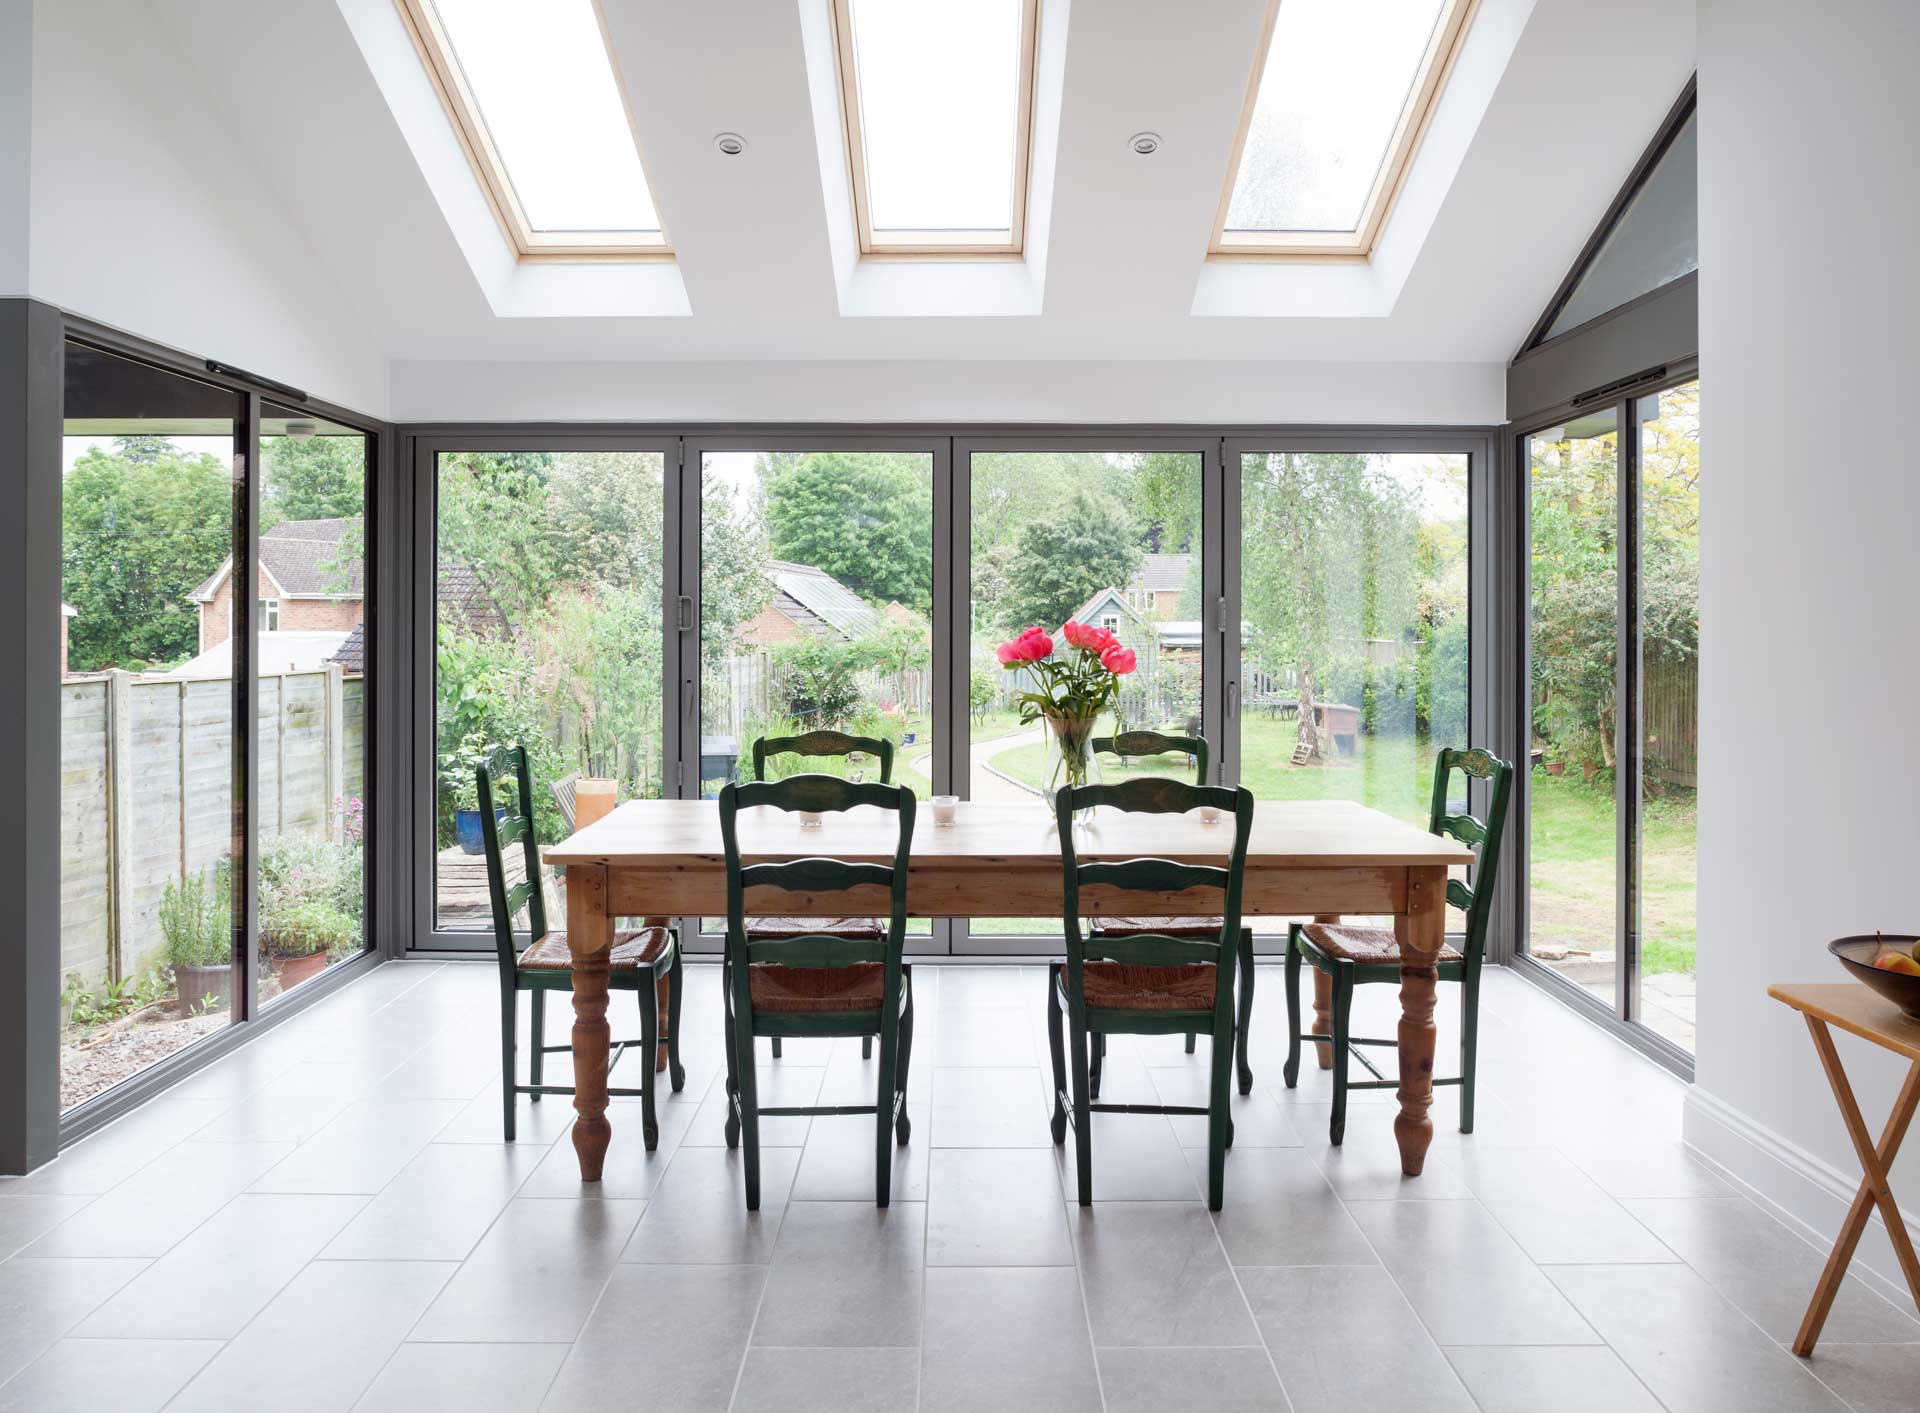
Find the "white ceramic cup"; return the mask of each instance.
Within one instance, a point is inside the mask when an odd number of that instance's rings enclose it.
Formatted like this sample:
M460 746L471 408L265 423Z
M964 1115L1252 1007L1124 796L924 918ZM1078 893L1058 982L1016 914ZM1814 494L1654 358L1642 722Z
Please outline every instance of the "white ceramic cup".
M822 813L815 811L798 811L801 828L819 828L822 823Z
M947 828L954 827L957 815L958 797L953 795L933 795L929 801L936 827Z
M1202 825L1211 826L1217 824L1220 818L1220 812L1217 808L1210 806L1202 806L1199 810Z

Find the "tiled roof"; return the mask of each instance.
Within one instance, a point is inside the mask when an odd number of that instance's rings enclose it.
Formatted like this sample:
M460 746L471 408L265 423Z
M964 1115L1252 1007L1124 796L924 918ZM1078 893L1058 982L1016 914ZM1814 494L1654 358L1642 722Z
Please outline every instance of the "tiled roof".
M360 598L364 582L360 545L349 540L349 531L361 523L356 517L284 521L263 533L260 542L260 562L286 597ZM210 600L231 566L231 557L194 591L192 598L199 601Z
M1149 593L1180 592L1185 588L1189 572L1191 557L1188 553L1149 553L1145 557L1141 568L1135 576L1131 588Z
M478 638L497 638L505 635L508 625L497 603L475 569L468 565L441 561L438 572L437 600L442 620Z
M765 570L776 586L775 608L795 622L816 632L828 627L848 639L861 636L878 626L879 618L874 610L832 576L817 567L783 561L769 560Z
M365 627L363 621L354 626L329 661L341 666L345 672L363 674L365 670Z

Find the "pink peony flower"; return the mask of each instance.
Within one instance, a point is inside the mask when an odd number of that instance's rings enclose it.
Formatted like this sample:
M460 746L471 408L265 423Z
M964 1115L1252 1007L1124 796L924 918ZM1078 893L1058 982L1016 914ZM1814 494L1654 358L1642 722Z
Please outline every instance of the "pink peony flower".
M1054 646L1053 638L1037 625L1030 625L1024 629L1013 642L1015 661L1024 662L1039 661L1051 655Z
M1117 676L1132 673L1137 666L1137 654L1114 640L1100 652L1100 660L1102 667Z
M1093 627L1088 629L1089 638L1088 647L1097 654L1103 652L1109 647L1119 642L1115 634L1104 627Z
M1094 630L1070 618L1063 626L1061 634L1071 648L1084 649L1091 645L1091 634Z
M1019 653L1019 646L1016 640L1000 643L995 650L997 659L1003 667L1013 667L1025 660Z

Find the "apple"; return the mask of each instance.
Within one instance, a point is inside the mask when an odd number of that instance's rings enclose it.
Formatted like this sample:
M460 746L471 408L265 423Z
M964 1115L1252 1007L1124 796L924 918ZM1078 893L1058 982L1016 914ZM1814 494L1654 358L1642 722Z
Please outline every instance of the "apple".
M1878 969L1914 976L1920 976L1920 962L1907 952L1891 948L1883 948L1872 964Z

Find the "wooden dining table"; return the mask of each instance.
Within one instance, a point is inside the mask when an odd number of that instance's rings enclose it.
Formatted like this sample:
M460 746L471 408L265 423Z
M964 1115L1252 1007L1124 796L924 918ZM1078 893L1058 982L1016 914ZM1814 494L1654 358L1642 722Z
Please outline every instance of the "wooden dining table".
M1464 846L1350 801L1262 802L1257 805L1244 873L1243 912L1246 918L1390 916L1402 955L1395 1134L1405 1174L1419 1176L1432 1136L1437 957L1445 936L1447 871L1474 861ZM567 935L573 961L575 1121L572 1137L583 1181L599 1180L611 1135L608 1109L608 961L617 918L712 917L726 912L726 871L717 806L713 801L631 801L544 851L546 863L566 870ZM1063 896L1059 843L1052 814L1038 802L961 802L954 825L937 827L923 802L912 842L906 903L912 917L1059 917ZM893 816L869 806L834 815L809 828L793 814L758 806L737 819L744 863L822 856L890 864L897 839ZM1232 840L1231 820L1208 824L1198 815L1141 815L1101 809L1074 839L1081 861L1157 857L1195 863L1223 864ZM884 889L871 886L819 896L756 889L746 900L750 915L809 916L886 915L890 905ZM1081 907L1088 916L1188 916L1218 911L1218 892L1137 893L1083 886Z

